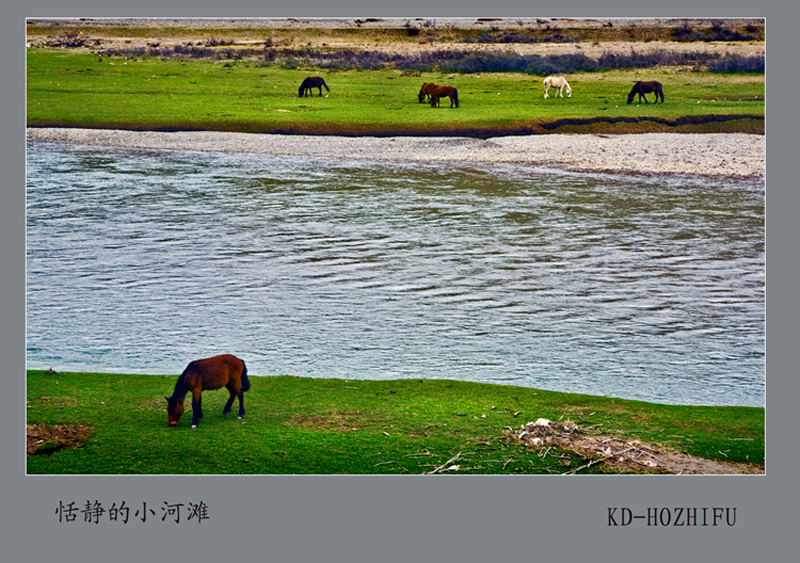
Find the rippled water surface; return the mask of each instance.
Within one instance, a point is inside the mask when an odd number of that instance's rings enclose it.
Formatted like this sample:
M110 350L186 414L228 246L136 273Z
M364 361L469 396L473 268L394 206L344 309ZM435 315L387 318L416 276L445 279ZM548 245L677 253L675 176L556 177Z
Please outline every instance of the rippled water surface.
M38 144L28 150L27 257L28 367L69 371L178 374L189 360L228 351L245 359L251 373L358 379L443 378L499 383L678 404L764 405L764 192L762 183L708 183L690 179L579 175L509 167L468 168L383 165L264 156L184 152L127 152Z

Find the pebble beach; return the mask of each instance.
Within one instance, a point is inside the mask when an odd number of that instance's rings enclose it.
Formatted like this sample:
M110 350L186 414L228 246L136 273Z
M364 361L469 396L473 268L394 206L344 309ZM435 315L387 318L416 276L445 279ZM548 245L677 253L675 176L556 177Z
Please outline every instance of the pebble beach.
M60 128L29 128L26 135L29 143L46 142L128 149L205 151L300 156L323 158L412 163L486 164L505 163L572 171L647 174L675 174L758 179L765 176L765 136L748 134L683 134L661 133L621 135L564 134L495 137L486 140L462 137L362 137L283 135L200 131L180 132L162 132Z

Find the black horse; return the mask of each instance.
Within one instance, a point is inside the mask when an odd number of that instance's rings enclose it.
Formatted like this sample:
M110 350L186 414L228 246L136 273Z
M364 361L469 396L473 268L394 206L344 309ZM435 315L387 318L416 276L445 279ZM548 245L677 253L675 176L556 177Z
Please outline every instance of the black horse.
M659 95L663 104L664 100L664 97L661 83L656 81L645 82L638 81L634 85L627 99L627 104L631 104L636 94L639 94L639 102L640 104L643 97L646 104L648 102L644 94L655 93L656 99L654 103L658 103Z
M309 94L313 98L313 92L312 88L318 88L320 98L322 95L322 87L324 86L327 91L331 91L330 90L322 77L309 77L305 78L300 87L298 93L298 97L302 97Z

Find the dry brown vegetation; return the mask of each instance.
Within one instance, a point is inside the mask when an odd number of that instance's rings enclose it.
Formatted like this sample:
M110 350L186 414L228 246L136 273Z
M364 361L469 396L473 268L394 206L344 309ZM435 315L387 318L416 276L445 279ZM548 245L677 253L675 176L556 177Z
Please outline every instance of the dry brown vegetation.
M674 451L661 444L644 443L638 440L627 440L601 431L600 425L592 426L581 426L569 420L559 423L540 418L518 431L512 431L505 437L509 441L520 442L530 448L537 450L542 458L549 455L560 457L566 452L572 452L584 458L585 464L566 471L567 474L574 474L595 465L603 464L611 468L622 470L636 470L654 473L681 474L756 474L763 473L764 469L755 465L727 463L694 457L682 452Z
M91 434L92 429L87 426L78 426L62 425L48 426L36 424L28 424L26 429L27 439L27 452L29 455L44 454L51 454L60 450L73 448L82 446L88 439Z
M561 55L580 53L594 59L606 54L629 54L633 48L642 55L664 50L679 53L700 51L715 55L764 56L764 20L658 19L628 20L501 18L460 19L384 18L351 19L211 20L174 19L168 20L108 20L83 18L68 20L28 20L28 43L37 46L58 46L98 50L111 50L125 48L173 48L177 46L238 47L258 49L347 49L405 54L456 48L467 52L504 50L523 55Z

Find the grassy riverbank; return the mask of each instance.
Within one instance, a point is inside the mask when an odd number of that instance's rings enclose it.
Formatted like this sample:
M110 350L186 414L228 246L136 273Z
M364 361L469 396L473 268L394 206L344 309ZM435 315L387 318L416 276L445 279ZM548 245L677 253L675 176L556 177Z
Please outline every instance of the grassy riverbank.
M717 461L756 464L748 469L757 471L764 463L764 408L670 406L525 388L441 380L355 381L285 377L251 377L252 387L245 395L246 416L243 421L220 415L228 392L210 391L203 394L204 418L197 429L190 429L189 412L175 429L167 426L164 396L170 394L178 375L162 376L27 372L27 408L29 431L28 473L171 474L418 474L435 471L466 474L514 474L654 472L653 468L621 469L585 452L557 446L539 449L526 446L518 439L522 425L540 418L576 422L581 434L661 444L663 448Z
M30 48L27 53L27 124L33 127L75 127L165 131L188 130L357 135L470 135L484 137L507 134L557 133L725 132L764 133L764 74L727 74L662 70L616 71L568 75L574 91L572 98L543 99L540 76L521 73L470 73L407 72L394 69L362 70L288 68L284 65L266 65L244 60L181 60L152 57L105 57L86 52ZM451 110L447 98L439 109L418 103L417 94L423 81L454 85L459 91L460 108ZM635 79L657 79L664 84L666 104L626 104L626 96ZM322 74L331 90L321 96L298 98L297 89L304 76Z

